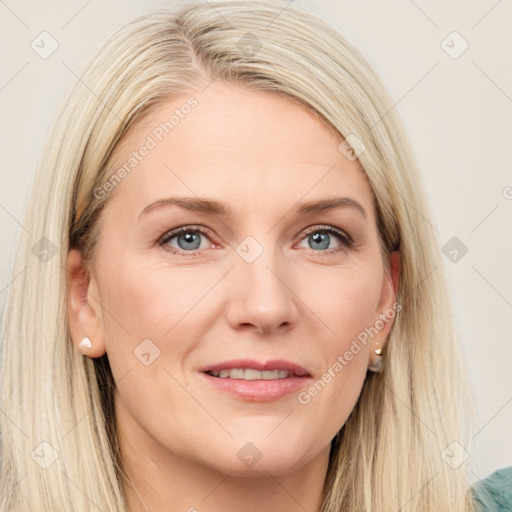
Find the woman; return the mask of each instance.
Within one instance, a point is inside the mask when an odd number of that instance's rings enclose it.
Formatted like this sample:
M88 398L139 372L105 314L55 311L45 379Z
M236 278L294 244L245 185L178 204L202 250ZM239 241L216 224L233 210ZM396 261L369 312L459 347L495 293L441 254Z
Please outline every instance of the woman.
M464 469L469 448L469 396L447 302L437 243L428 222L430 216L407 139L383 86L358 51L328 25L305 10L276 2L224 2L187 4L178 11L149 11L113 33L98 51L67 98L48 141L25 224L29 232L21 241L5 317L2 382L2 510L47 511L239 510L382 511L479 510Z

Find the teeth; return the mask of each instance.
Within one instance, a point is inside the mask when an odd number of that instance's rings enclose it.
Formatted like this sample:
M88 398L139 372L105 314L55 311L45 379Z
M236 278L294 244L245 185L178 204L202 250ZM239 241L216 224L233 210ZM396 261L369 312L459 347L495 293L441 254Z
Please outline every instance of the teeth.
M244 379L245 375L244 374L244 369L231 369L229 374L229 378L242 379Z
M243 372L241 371L245 372L242 378L246 380L258 380L263 378L263 372L253 369L247 369L239 371Z
M236 369L225 369L217 371L210 370L208 373L216 377L249 380L271 380L287 378L294 374L286 370L261 371L253 369Z

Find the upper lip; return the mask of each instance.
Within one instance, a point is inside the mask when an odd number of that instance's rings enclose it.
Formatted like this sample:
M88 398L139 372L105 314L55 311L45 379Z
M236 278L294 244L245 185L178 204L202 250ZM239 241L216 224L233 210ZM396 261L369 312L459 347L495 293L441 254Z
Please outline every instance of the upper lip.
M292 362L284 360L271 360L264 362L247 359L236 359L210 365L200 368L200 372L217 371L228 369L240 368L247 369L253 369L261 371L282 370L286 370L298 376L310 376L307 370L303 367Z

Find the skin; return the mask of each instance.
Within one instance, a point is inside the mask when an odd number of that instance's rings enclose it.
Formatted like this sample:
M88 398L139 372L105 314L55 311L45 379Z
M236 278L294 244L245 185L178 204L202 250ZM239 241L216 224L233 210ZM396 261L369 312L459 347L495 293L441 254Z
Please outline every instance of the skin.
M309 511L319 511L331 440L345 422L358 399L374 349L383 346L393 321L389 321L307 405L300 404L297 392L267 403L235 398L207 383L198 368L236 358L286 359L305 367L316 382L367 326L372 326L395 302L399 261L395 253L388 273L382 257L371 188L357 161L350 161L338 148L341 139L318 117L294 101L269 91L251 91L235 85L213 83L203 92L193 93L199 104L117 186L100 217L100 236L87 278L79 251L72 249L69 254L68 312L73 344L91 358L107 353L117 385L115 396L116 417L126 472L133 483L126 488L130 511L237 511L294 512L301 507ZM115 164L121 166L160 122L167 120L190 96L184 96L165 103L131 128L115 151ZM143 209L154 202L171 196L200 197L225 202L233 213L225 217L190 211L173 204L155 209L138 219ZM364 208L366 216L350 205L331 211L297 215L296 210L301 203L340 196L350 197ZM192 242L176 237L161 246L157 240L176 227L205 226L208 235L197 234ZM331 226L351 236L354 246L348 247L332 233L317 243L305 228ZM250 235L264 250L254 262L248 263L235 250ZM147 338L161 351L158 357L146 367L133 352ZM236 453L250 441L262 456L252 467L242 463ZM94 342L90 350L78 347L84 335ZM192 252L196 238L200 241L199 255L189 256L186 251Z

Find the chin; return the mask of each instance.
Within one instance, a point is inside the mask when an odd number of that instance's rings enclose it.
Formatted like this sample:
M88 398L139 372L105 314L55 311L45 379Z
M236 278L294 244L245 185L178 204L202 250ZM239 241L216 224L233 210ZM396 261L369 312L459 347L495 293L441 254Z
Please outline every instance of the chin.
M258 477L281 476L293 473L306 463L307 459L304 455L304 443L297 445L286 445L281 441L272 443L268 442L257 445L250 442L237 444L236 448L228 447L224 449L220 448L220 453L216 453L217 457L202 462L223 473L236 477Z

